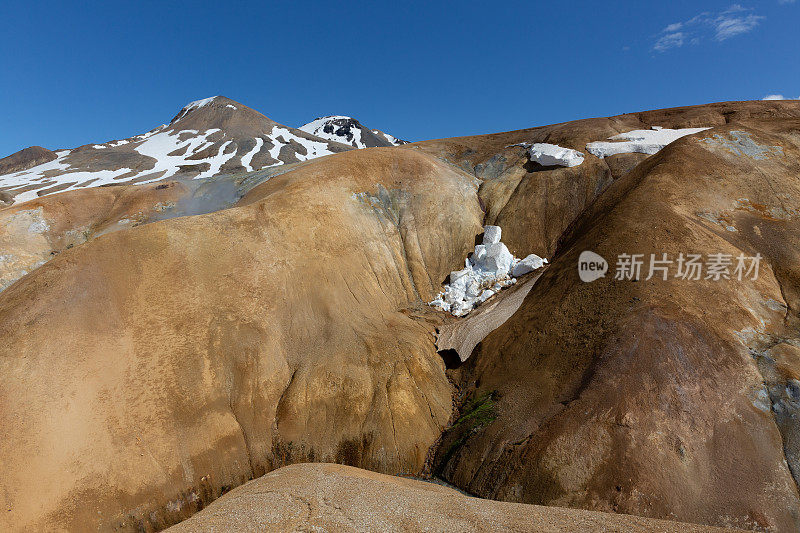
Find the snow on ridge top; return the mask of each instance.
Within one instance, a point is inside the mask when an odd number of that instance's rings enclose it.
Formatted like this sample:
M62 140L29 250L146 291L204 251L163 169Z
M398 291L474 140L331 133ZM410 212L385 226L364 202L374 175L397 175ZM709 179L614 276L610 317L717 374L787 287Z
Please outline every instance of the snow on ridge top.
M515 258L501 241L501 227L486 225L482 244L476 245L472 256L466 259L464 270L450 272L450 283L444 286L444 290L429 305L457 316L463 316L504 288L515 284L517 277L542 268L548 261L532 253L523 259Z
M363 126L355 119L351 117L334 115L319 118L297 129L324 139L350 145L356 148L365 148L366 146L362 141L362 130Z
M193 110L193 109L202 107L211 103L215 98L219 97L218 95L191 102L183 108L187 110L187 112Z
M409 142L398 138L392 135L382 131L378 130L373 130L373 133L377 135L383 135L392 145L398 146L404 144L409 144Z
M319 117L310 122L297 128L308 133L315 134L314 132L319 130L332 121L336 120L353 121L354 124L360 124L357 120L351 117L339 115L330 115L328 116Z
M317 118L313 121L311 122L315 122L323 120L356 120L352 117L341 115L329 115L327 116L319 117Z
M671 129L658 126L653 126L651 130L636 130L611 136L608 140L617 142L600 141L587 143L586 147L589 152L598 157L602 158L613 155L625 153L641 153L649 155L653 155L669 144L682 137L710 129L711 127Z
M215 100L215 99L221 97L218 95L202 99L191 102L182 108L178 115L171 121L174 122L184 117L194 110L201 108L209 104Z

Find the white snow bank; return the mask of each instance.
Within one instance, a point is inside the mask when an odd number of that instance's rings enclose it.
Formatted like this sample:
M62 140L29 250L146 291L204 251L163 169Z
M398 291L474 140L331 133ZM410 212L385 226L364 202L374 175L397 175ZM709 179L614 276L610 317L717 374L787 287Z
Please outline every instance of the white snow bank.
M46 181L46 186L33 190L26 191L18 194L14 198L16 203L20 203L34 199L39 197L38 191L50 188L56 185L71 182L76 183L62 190L73 190L79 188L78 185L91 180L91 186L94 187L106 184L117 183L115 178L133 172L129 167L116 170L82 171L67 172L55 176ZM7 184L18 185L12 180L5 180L6 176L0 177L0 185L7 185ZM25 187L29 182L23 181L16 187L8 189L11 193L17 189ZM60 161L55 159L53 162ZM34 167L35 170L40 167ZM11 175L12 178L17 175Z
M514 257L500 240L501 236L501 228L497 226L485 226L483 244L476 245L472 256L466 260L464 270L450 272L450 283L445 285L444 290L429 305L448 312L456 316L463 316L504 288L516 283L516 278L510 275L518 276L543 267L547 260L532 254L521 260Z
M484 245L488 245L500 242L501 238L501 228L498 226L493 226L487 225L484 229L484 234L482 244Z
M580 165L584 160L584 154L576 150L571 149L548 143L535 143L528 146L528 151L531 161L538 163L544 166L559 166L572 167Z
M650 130L635 130L610 137L609 139L616 142L601 141L588 143L586 147L589 152L598 157L602 158L613 155L625 153L641 153L651 155L655 154L666 146L679 138L709 129L709 127L693 128L671 129L655 126Z
M511 273L513 277L517 277L533 271L543 267L547 260L540 257L534 254L530 254L523 259L518 261L514 266Z

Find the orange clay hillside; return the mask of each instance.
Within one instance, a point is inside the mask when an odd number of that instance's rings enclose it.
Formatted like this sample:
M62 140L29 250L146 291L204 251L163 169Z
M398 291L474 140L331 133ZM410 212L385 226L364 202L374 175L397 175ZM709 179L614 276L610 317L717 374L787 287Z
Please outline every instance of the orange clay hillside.
M244 168L198 180L179 175L142 185L90 186L0 208L0 430L0 530L154 531L179 523L238 485L293 463L340 463L383 474L433 475L472 495L510 503L456 497L451 491L336 467L293 467L291 488L278 470L231 494L179 527L228 529L215 510L233 505L237 528L279 498L287 514L305 512L300 492L339 475L350 492L333 493L344 517L366 513L379 524L396 524L386 505L366 508L352 495L380 484L376 502L402 497L443 520L471 520L477 530L492 530L499 513L508 531L539 523L544 530L602 529L611 523L621 531L670 529L646 518L714 526L794 532L800 525L800 341L797 330L800 204L800 102L727 103L591 119L513 132L353 150L247 174ZM494 297L461 319L426 305L455 281L487 224L502 227L502 240L515 257L538 254L550 264ZM637 276L614 280L618 254L760 255L759 276L716 280ZM437 343L442 332L472 318L479 324L480 338L458 329L474 348L462 363L444 360ZM578 256L587 249L609 260L608 275L588 284L578 277ZM331 510L314 519L284 520L281 529L339 523ZM699 130L663 145L658 140L688 127Z

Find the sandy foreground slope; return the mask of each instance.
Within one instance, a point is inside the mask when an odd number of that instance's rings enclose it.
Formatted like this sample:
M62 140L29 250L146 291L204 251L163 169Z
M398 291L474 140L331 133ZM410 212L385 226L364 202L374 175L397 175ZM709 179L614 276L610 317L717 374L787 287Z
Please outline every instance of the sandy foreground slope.
M725 531L717 528L630 516L581 510L508 503L468 497L450 488L435 484L376 473L337 464L296 464L279 469L233 490L190 519L168 529L169 533L226 531L239 532L262 531L282 532L299 531L362 532L367 531L396 531L419 532L449 531L470 532L536 532L548 533L581 531L628 532L671 532L677 529L690 533Z
M337 462L388 474L423 472L427 468L472 494L500 500L596 510L713 525L793 531L800 520L798 399L792 389L800 374L796 320L798 285L800 105L793 102L742 102L632 114L504 133L338 153L272 173L245 174L194 183L186 180L71 191L0 209L0 340L0 493L2 530L158 530L185 519L234 487L292 462ZM452 319L424 309L451 270L460 268L485 224L499 224L511 251L519 258L534 252L552 261L508 321L480 342L464 365L448 371L436 346L436 326ZM613 280L613 274L588 285L577 279L577 255L588 248L612 261L616 253L761 253L764 259L758 281ZM601 159L586 152L586 143L650 126L713 128L676 141L656 155L627 154ZM585 162L572 168L541 167L530 161L521 142L549 142L584 152Z

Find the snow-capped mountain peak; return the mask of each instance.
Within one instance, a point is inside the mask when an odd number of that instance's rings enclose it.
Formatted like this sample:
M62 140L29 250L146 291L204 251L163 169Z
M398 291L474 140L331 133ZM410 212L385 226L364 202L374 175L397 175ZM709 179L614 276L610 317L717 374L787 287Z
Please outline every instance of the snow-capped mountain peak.
M188 103L170 122L143 134L127 138L52 152L42 148L24 150L0 160L0 189L19 202L60 191L118 183L143 183L178 177L193 179L240 172L249 172L266 167L299 162L351 149L351 146L314 136L304 131L279 124L251 108L222 96L216 96Z
M318 118L298 128L315 136L359 148L394 146L408 143L406 141L400 140L379 130L368 129L355 118L341 115L331 115Z
M368 129L353 117L335 116L321 117L298 129L279 124L255 110L223 96L214 96L189 102L170 121L142 134L124 139L53 151L40 147L27 148L0 160L0 191L20 202L48 194L86 187L123 183L143 183L179 177L191 179L212 177L216 175L255 171L266 167L299 162L355 148L395 146L406 143L378 130Z

